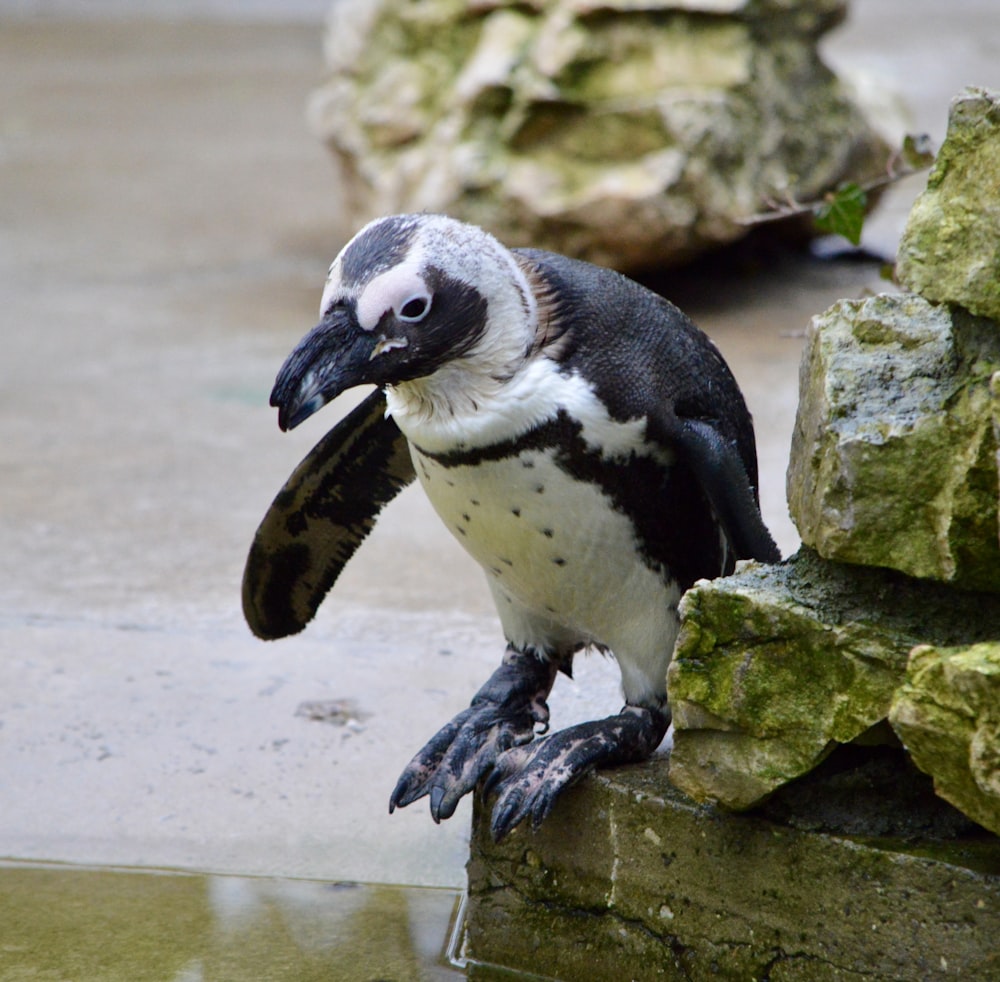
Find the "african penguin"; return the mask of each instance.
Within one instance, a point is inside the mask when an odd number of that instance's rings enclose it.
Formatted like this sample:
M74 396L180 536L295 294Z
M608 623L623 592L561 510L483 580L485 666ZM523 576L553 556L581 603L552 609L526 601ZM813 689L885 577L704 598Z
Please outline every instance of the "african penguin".
M538 826L561 791L595 767L643 759L657 748L670 724L665 679L678 629L679 596L698 579L729 573L738 557L773 562L780 558L758 508L756 453L751 419L733 376L713 344L673 305L618 273L544 251L507 248L480 229L439 215L384 217L365 226L334 259L323 294L319 323L295 348L278 374L271 398L282 430L294 427L349 387L369 383L377 389L323 438L292 475L266 515L250 548L242 596L249 625L260 638L279 638L303 629L388 500L416 477L450 532L484 569L508 645L502 663L464 710L433 737L404 770L390 798L390 811L427 795L435 822L452 815L460 798L481 782L498 793L490 827L498 840L525 818ZM590 647L612 652L620 667L625 705L619 714L534 739L548 724L547 698L559 669L569 674L575 652Z

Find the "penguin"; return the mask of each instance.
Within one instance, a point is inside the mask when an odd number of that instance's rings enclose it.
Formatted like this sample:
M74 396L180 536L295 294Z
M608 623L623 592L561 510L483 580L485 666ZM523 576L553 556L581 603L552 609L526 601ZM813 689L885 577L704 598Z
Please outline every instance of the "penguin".
M428 741L404 769L390 797L390 812L427 796L434 822L451 817L460 799L478 786L492 796L491 833L498 841L525 820L537 829L561 793L593 769L643 760L660 746L671 722L665 680L679 628L678 600L696 580L729 574L738 558L774 563L781 557L759 511L755 439L751 417L732 373L713 343L673 304L615 271L537 249L510 249L479 228L441 215L419 214L380 218L363 227L334 260L321 298L320 322L294 348L277 375L271 398L282 431L297 426L346 389L365 384L376 388L305 457L274 500L252 542L243 577L243 609L252 631L267 640L302 631L388 501L416 479L450 532L483 569L507 645L500 665L461 712ZM624 706L616 715L549 733L548 696L560 671L571 676L574 655L588 648L612 655L620 668Z

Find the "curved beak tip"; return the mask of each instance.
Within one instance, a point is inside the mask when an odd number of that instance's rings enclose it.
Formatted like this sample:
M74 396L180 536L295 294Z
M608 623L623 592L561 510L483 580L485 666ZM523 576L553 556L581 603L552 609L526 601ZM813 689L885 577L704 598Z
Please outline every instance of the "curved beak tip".
M293 429L320 409L344 390L366 380L367 365L373 343L369 335L357 329L355 323L345 311L338 311L329 315L300 341L279 371L270 396L270 405L278 409L278 425L283 432Z
M328 400L320 393L315 393L303 399L300 394L294 394L286 400L273 403L278 409L278 426L284 433L295 428L324 406Z

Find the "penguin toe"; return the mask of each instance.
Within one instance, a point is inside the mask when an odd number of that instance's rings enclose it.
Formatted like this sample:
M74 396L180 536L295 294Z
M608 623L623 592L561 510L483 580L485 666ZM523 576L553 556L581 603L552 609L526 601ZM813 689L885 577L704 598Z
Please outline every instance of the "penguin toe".
M401 774L390 797L389 808L390 814L398 807L404 807L425 796L430 792L431 784L452 744L473 711L471 707L457 715L430 740L411 760Z

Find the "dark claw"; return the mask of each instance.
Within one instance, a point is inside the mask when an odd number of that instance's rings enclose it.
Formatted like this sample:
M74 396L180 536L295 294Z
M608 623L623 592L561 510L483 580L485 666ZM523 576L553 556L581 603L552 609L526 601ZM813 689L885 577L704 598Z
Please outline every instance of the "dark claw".
M506 800L514 796L505 796L505 800L498 803L494 808L491 819L491 834L495 842L499 843L516 825L522 818L519 799Z
M439 824L442 819L451 817L455 808L455 804L448 810L442 808L442 804L445 797L445 788L436 784L430 790L430 809L433 820Z

